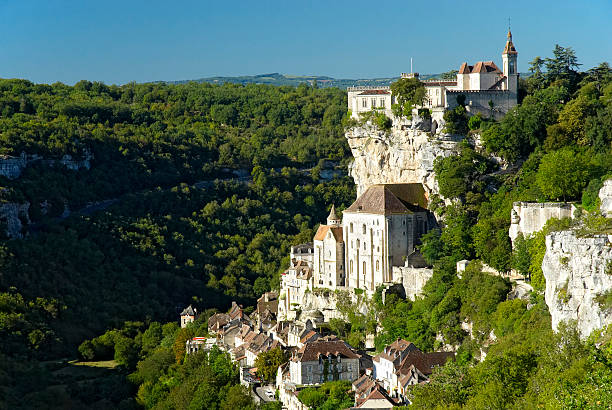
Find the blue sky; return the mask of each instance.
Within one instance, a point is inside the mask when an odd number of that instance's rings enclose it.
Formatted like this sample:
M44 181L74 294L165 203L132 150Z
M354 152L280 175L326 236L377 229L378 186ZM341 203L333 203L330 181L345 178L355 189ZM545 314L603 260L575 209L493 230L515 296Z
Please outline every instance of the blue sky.
M250 1L154 1L124 1L0 0L0 78L26 78L36 82L52 83L58 81L71 84L82 79L121 84L131 81L178 80L220 75L250 75L273 72L300 75L327 75L339 78L365 78L394 76L410 70L410 57L414 62L414 72L436 73L458 68L463 61L494 60L499 66L509 18L519 56L519 71L527 71L529 61L536 56L549 56L555 44L573 48L584 67L589 68L603 61L612 62L612 0L566 1L417 1Z

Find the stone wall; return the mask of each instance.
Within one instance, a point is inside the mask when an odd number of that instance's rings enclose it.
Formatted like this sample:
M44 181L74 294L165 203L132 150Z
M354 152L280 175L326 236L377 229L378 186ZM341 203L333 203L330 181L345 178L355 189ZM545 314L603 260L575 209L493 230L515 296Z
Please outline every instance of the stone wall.
M541 203L515 202L511 212L511 223L509 231L509 236L513 243L521 232L526 237L541 230L549 219L554 218L560 218L568 217L572 218L576 208L573 204L565 203Z
M429 268L419 268L407 267L393 267L393 277L395 281L397 281L403 285L406 297L412 300L422 295L422 291L425 284L433 275L433 269Z
M612 290L612 275L608 271L608 264L612 262L612 246L607 235L601 235L593 237L577 237L573 231L562 231L549 234L546 238L546 251L542 265L542 270L546 280L545 299L552 317L552 326L556 330L560 322L564 321L575 320L582 337L588 337L591 332L612 323L612 310L603 311L596 300L597 296Z

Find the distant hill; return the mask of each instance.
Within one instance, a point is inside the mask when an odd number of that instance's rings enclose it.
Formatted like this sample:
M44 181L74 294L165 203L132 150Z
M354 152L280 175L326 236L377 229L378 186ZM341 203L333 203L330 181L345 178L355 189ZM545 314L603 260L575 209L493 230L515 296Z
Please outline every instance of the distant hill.
M303 83L312 84L316 80L318 87L337 87L343 89L352 86L385 86L398 79L399 77L365 79L337 79L326 76L301 76L287 75L275 73L263 74L251 76L247 76L225 77L221 76L196 79L192 80L170 81L168 83L180 84L192 81L203 83L204 82L216 84L228 83L245 84L266 84L279 86L283 85L296 86ZM435 74L421 74L421 79L435 78Z

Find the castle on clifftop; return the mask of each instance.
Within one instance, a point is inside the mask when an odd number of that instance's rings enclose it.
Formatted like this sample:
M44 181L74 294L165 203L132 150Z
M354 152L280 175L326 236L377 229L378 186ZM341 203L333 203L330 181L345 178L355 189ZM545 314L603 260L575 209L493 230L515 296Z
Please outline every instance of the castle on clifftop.
M473 115L480 113L484 116L501 117L517 104L518 84L517 58L518 54L512 40L512 35L509 29L507 36L507 41L502 53L502 70L492 61L480 61L473 65L468 65L467 61L461 65L454 80L428 80L422 81L426 90L426 96L423 106L418 108L428 108L431 112L433 121L441 122L444 111L457 107L457 97L461 95L465 97L466 110ZM359 114L375 109L384 111L388 117L393 118L391 107L396 103L395 98L388 87L348 87L348 107L355 119L359 119ZM419 73L402 73L401 78L419 78Z

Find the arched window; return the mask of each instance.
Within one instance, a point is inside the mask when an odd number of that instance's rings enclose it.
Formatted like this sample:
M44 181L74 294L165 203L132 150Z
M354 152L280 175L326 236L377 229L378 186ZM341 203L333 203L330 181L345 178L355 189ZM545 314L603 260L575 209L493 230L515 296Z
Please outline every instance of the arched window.
M353 224L351 221L350 226L350 233L353 233Z
M377 259L376 264L376 271L379 271L380 267L379 265L379 261Z
M364 260L363 265L363 273L365 276L366 272L366 263Z
M354 261L350 260L350 265L349 269L350 273L353 273L353 262Z

